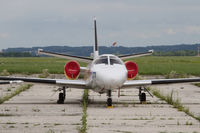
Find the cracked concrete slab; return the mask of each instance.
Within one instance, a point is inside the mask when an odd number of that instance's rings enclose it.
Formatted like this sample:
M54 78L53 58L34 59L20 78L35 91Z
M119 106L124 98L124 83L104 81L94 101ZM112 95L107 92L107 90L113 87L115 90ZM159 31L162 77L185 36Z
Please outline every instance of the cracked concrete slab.
M78 132L78 128L81 127L82 110L81 103L82 90L72 89L67 90L67 94L66 103L60 105L56 104L56 99L57 101L58 94L52 96L53 92L58 87L46 85L37 84L33 86L33 87L17 96L14 97L5 103L0 105L0 114L3 116L0 116L0 129L1 133L21 133L23 132L36 133L57 132L65 132L74 133Z
M119 98L117 97L118 93L116 92L112 93L113 96L114 108L110 109L105 108L105 103L107 96L105 95L99 96L98 94L91 91L90 92L91 103L89 104L87 112L88 112L88 117L87 121L88 125L88 132L91 133L97 132L106 133L118 132L127 133L133 133L140 132L138 133L155 132L199 132L200 128L200 122L195 119L187 115L183 112L178 111L170 105L163 101L162 101L155 97L153 98L147 94L147 104L139 104L138 94L138 90L133 88L133 89L122 90L121 94L123 95ZM103 103L104 100L104 105Z
M165 95L170 94L173 90L173 98L175 99L179 99L180 101L184 106L190 108L188 109L196 115L194 116L199 116L200 118L200 87L195 86L193 83L181 83L183 84L179 84L163 85L159 85L151 87L158 90Z
M138 133L155 132L187 132L196 133L200 132L200 122L182 112L178 111L170 105L165 102L155 97L153 98L147 94L147 104L139 104L138 90L134 88L130 89L122 89L120 98L118 98L118 91L112 93L114 108L110 109L106 108L106 101L107 97L106 94L102 94L101 96L97 93L89 91L90 102L87 109L87 132L90 133L113 133L111 132L131 133L140 132ZM82 111L81 102L83 90L73 89L68 89L65 104L60 105L56 104L58 96L58 92L54 95L55 91L59 87L41 84L36 84L28 90L14 97L8 101L0 105L0 132L5 133L19 133L24 132L37 133L56 132L54 133L67 132L79 132L78 130L81 126ZM154 88L160 89L163 93L167 94L173 90L178 93L177 97L181 98L181 102L197 115L199 114L200 94L200 89L188 83L186 84L160 85ZM0 87L1 96L7 94L7 89L11 85L4 85ZM13 86L13 90L17 88L17 86Z

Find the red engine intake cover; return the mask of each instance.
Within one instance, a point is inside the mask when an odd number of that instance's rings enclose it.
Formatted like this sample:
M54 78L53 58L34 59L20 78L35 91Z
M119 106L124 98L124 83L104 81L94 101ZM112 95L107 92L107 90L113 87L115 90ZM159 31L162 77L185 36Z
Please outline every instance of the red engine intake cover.
M80 72L80 66L78 62L74 61L68 61L70 62L66 63L65 67L64 71L65 69L65 75L68 77L66 78L72 79L76 79L78 76Z
M136 63L131 61L127 61L126 63L125 61L125 66L126 66L128 73L127 79L128 77L128 79L132 79L137 75L138 71L138 67Z

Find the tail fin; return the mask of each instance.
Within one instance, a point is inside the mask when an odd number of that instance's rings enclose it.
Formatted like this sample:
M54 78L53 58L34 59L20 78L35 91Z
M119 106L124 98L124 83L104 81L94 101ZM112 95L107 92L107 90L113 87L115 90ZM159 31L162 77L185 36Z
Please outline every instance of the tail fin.
M94 28L95 40L94 53L94 59L98 57L99 55L98 46L97 33L96 21L96 17L94 17Z

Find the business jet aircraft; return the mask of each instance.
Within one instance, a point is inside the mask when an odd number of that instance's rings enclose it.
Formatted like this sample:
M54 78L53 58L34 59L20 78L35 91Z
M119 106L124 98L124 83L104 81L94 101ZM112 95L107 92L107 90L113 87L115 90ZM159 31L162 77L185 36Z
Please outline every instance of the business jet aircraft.
M107 54L99 55L97 37L96 19L94 19L94 26L95 44L94 49L93 58L85 57L74 56L70 55L44 51L40 48L37 53L69 59L72 61L67 62L64 68L65 75L69 79L56 79L38 78L16 77L12 77L0 76L0 80L18 80L26 82L40 83L53 84L60 86L60 90L59 97L57 103L64 103L66 91L67 88L90 89L101 94L106 92L108 97L107 100L107 106L112 108L112 103L111 92L118 89L120 93L120 89L134 87L138 87L139 91L139 96L140 102L146 101L146 96L145 91L152 95L145 87L146 85L165 84L173 83L194 82L200 82L200 78L195 78L173 79L163 79L141 80L131 80L136 76L138 72L138 68L136 63L129 61L123 63L122 59L126 59L136 57L149 55L154 52L151 50L145 53L133 54L128 55L116 56L111 54ZM85 76L84 80L79 80L77 79L79 75L80 71L85 72ZM77 61L88 62L90 64L86 67L81 67Z

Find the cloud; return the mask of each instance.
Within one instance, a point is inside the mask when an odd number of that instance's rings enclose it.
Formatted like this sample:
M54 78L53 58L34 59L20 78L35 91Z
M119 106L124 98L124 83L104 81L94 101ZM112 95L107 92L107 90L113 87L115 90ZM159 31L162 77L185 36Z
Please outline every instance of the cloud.
M93 32L93 16L97 16L98 39L101 45L106 45L114 40L122 43L128 46L130 44L152 44L152 45L166 42L170 44L193 42L195 40L199 41L200 27L200 19L199 15L200 9L200 1L194 0L173 0L169 1L153 0L128 0L124 1L120 0L67 0L17 0L18 1L10 0L1 0L0 9L0 49L13 46L20 47L29 47L41 45L43 46L48 45L61 45L59 44L68 45L89 45L94 43Z
M183 34L192 35L196 35L200 34L200 26L194 25L189 25L185 26L181 26L172 28L168 28L166 31L167 34L169 35L173 35L178 34L176 35L180 34L178 35Z
M135 37L137 37L139 39L146 39L159 38L161 37L161 34L154 32L150 33L135 33Z
M184 28L184 32L188 34L200 34L200 26L194 25L190 25L192 26L187 26Z
M4 39L9 37L9 34L7 33L0 33L0 38Z
M171 28L170 27L167 31L168 36L169 35L173 35L177 33Z

